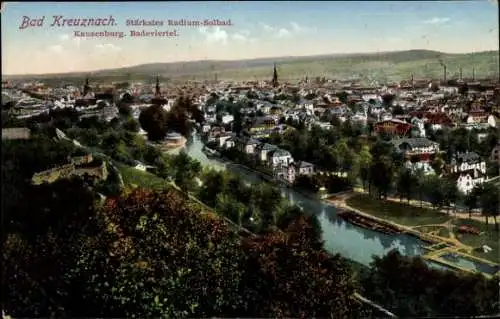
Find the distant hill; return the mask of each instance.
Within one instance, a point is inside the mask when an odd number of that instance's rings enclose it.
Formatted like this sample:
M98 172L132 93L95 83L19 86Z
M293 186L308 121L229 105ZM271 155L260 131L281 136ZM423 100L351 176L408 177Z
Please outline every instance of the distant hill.
M264 58L234 61L204 60L200 61L165 63L153 63L115 69L102 70L91 72L91 76L94 81L138 79L145 80L152 80L157 74L164 79L174 79L185 80L190 79L201 80L214 79L216 75L218 79L244 80L269 79L272 74L272 66L276 61L280 79L297 79L307 77L312 78L318 76L340 79L358 79L366 81L398 81L402 79L410 79L412 72L415 78L432 78L441 79L443 75L442 62L447 66L447 79L458 78L460 66L463 70L463 77L472 77L472 68L475 68L475 77L497 77L499 68L499 51L491 51L463 54L452 54L435 51L423 50L410 50L391 52L348 54L336 54L301 57L286 57ZM70 80L86 76L89 72L79 72L60 74L3 76L4 79L16 79L29 78L43 80L58 78Z

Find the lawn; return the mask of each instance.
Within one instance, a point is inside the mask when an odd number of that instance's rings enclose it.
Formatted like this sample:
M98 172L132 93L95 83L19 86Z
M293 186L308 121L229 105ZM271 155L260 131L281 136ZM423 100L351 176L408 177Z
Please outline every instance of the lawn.
M357 194L346 200L347 204L352 207L374 216L388 220L401 225L410 226L441 224L451 219L451 217L447 215L428 208L421 208L400 203L376 199L367 194Z
M421 232L436 235L442 237L449 238L450 236L450 232L448 228L444 226L422 226L424 227L419 227L415 229Z
M117 167L122 175L123 180L126 185L129 186L135 185L136 186L158 190L167 188L172 185L168 181L157 176L151 173L138 170L132 167L121 164L118 164Z
M464 244L474 247L474 248L479 247L486 245L494 249L488 253L484 253L481 249L481 251L474 250L473 255L482 258L498 263L500 263L500 243L499 245L500 237L500 233L495 230L495 227L492 220L488 226L484 223L479 221L471 220L462 220L464 219L452 221L455 226L464 225L469 225L481 230L482 233L479 235L465 234L460 234L455 231L455 235L458 240Z

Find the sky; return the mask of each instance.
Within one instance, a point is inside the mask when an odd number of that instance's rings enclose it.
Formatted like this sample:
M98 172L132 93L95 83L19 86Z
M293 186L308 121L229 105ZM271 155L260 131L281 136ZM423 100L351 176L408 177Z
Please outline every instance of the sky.
M53 2L39 3L3 2L1 25L2 74L34 74L85 71L123 67L151 63L203 60L236 60L269 57L318 55L322 54L376 52L417 49L425 49L453 53L465 53L499 49L498 10L498 0L465 1L415 1L317 2L313 1L245 2L101 2ZM114 18L115 26L51 26L55 16L64 16L59 21L66 19ZM222 21L231 20L232 26L169 26L165 21L181 19L200 21L218 19ZM130 31L176 31L177 36L165 37L130 37ZM125 37L75 37L75 31L88 32L99 31L124 32ZM127 26L126 21L137 19L164 21L164 26ZM20 28L25 17L35 22L45 16L42 26Z

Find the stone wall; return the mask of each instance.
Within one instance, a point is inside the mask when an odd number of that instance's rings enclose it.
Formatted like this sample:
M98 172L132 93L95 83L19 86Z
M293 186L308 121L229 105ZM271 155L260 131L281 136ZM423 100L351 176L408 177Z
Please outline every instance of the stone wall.
M75 166L71 163L72 164L67 164L60 166L34 174L32 178L32 184L39 185L45 182L51 183L61 178L66 178L71 175L71 173L75 170Z
M75 175L80 176L85 176L85 174L96 177L103 180L107 179L108 173L107 167L105 161L101 162L99 166L93 167L80 167L75 166L76 162L80 164L89 164L93 159L91 154L77 158L73 158L74 163L67 164L60 166L34 174L32 178L32 185L39 185L45 183L52 183L59 179L68 178Z

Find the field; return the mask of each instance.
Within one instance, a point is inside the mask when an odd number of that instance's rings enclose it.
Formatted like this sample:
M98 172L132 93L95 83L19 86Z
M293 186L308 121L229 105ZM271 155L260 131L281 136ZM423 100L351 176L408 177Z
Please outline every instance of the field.
M494 51L463 54L449 54L435 51L421 50L406 51L362 54L312 56L306 57L281 57L234 61L201 61L166 63L153 63L117 69L95 71L91 74L94 81L142 80L153 81L154 75L159 74L164 81L175 80L213 80L216 73L219 80L258 80L271 78L273 63L277 63L279 79L284 80L304 79L307 75L311 80L317 76L338 79L358 79L363 83L394 81L399 81L403 79L410 79L412 72L415 79L424 78L443 79L443 69L440 60L447 66L447 79L458 78L459 68L463 67L463 78L472 78L472 68L474 68L476 78L493 77L498 77L499 61L498 51ZM3 78L12 79L27 77L44 80L84 78L87 74L79 73L49 75L3 76Z
M379 218L385 219L401 225L408 226L431 225L446 223L451 217L428 208L421 208L413 206L409 206L401 203L379 200L365 194L357 194L346 200L347 205Z

